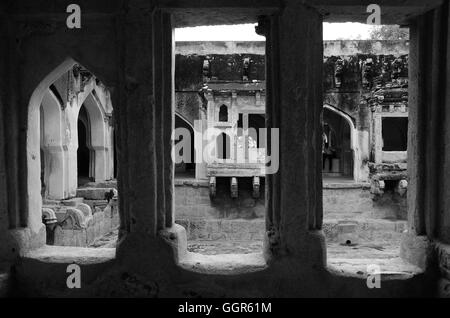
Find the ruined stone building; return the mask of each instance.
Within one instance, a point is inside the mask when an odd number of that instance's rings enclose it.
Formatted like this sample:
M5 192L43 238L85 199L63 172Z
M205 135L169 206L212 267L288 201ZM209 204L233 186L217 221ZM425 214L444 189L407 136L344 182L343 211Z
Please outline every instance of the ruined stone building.
M175 50L175 93L175 128L184 128L187 136L176 136L176 151L181 151L182 140L194 140L188 155L175 165L175 200L176 222L184 226L187 232L189 251L216 253L232 250L229 244L237 251L257 251L261 249L264 233L265 183L266 169L277 169L266 159L266 135L265 108L266 85L265 78L265 42L177 42ZM324 96L322 122L324 135L322 176L324 181L323 199L324 224L327 243L340 242L351 246L365 242L376 243L386 249L385 239L380 241L383 236L387 237L388 245L400 245L400 234L406 226L407 157L406 153L408 104L408 62L409 42L403 41L325 41L324 46L324 65L323 82ZM203 156L209 144L213 146L209 163ZM208 136L203 136L206 130L213 130ZM195 155L203 160L194 160Z
M33 95L30 101L29 129L34 132L30 135L38 140L29 140L29 150L39 154L35 161L30 163L29 168L34 173L29 175L30 189L30 200L34 200L33 205L42 202L42 221L47 227L47 244L55 245L86 246L96 238L111 231L111 220L104 230L102 211L94 217L92 211L96 209L95 203L90 206L83 199L96 199L90 195L94 192L100 193L99 199L103 199L104 191L100 189L96 191L88 187L90 182L100 185L115 178L115 147L113 121L113 110L110 93L100 80L80 65L72 61L67 71L58 78L49 80L50 85L37 94ZM36 192L35 184L40 181L41 190ZM95 233L94 228L99 226L102 228ZM87 227L89 235L84 232ZM117 212L115 226L118 221Z
M409 26L411 36L409 42L357 41L322 41L322 22L367 22L367 5L360 1L294 0L235 1L135 0L81 1L81 28L68 26L67 0L1 1L0 7L0 290L1 296L88 297L366 297L449 296L450 193L449 26L449 0L381 1L382 23ZM174 43L174 28L190 26L257 23L256 32L266 37L266 42ZM68 266L75 264L81 268L81 289L67 286ZM367 277L374 265L381 276L381 288L368 288ZM195 141L182 151L183 160L175 162L171 152L188 139ZM209 144L209 160L197 162ZM183 128L187 134L173 136L174 128Z
M325 175L347 177L356 181L365 182L369 181L369 163L378 164L406 163L406 141L408 86L408 41L325 41L324 46L324 128L328 146L336 152L323 167ZM237 148L241 149L237 128L241 128L243 133L253 127L259 135L259 129L265 127L264 115L265 103L265 42L177 42L176 47L176 107L175 114L180 122L175 122L175 127L189 126L193 140L194 121L210 121L202 126L233 128L228 139L232 139L229 157L232 161L239 161ZM218 174L213 167L199 166L194 175L197 180ZM265 143L264 136L258 136L262 140L258 144L260 151L265 152ZM258 161L251 157L247 148L245 155L253 162ZM180 164L178 171L186 171L186 165ZM223 152L215 154L223 160ZM250 143L257 138L249 135ZM256 173L249 172L243 174L251 176ZM397 125L397 118L401 124ZM383 121L385 128L383 135Z

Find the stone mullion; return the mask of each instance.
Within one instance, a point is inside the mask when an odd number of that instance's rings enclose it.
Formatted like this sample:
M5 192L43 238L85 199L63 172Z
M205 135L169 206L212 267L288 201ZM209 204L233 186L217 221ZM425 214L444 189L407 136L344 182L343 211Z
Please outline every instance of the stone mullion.
M130 232L130 223L129 212L130 210L128 196L125 191L129 188L129 176L127 172L128 170L128 159L126 151L127 135L126 123L127 121L126 103L124 90L120 89L111 93L112 103L115 109L114 110L115 116L113 116L116 142L117 170L117 184L119 196L118 208L120 220L119 233L119 240L123 236ZM118 56L123 56L125 47L125 34L123 26L126 17L122 14L116 18L115 24L118 42L122 44L118 46ZM119 75L119 87L125 87L124 59L119 59L121 73Z
M312 89L314 93L313 97L314 101L314 106L311 111L313 115L311 119L313 124L311 138L313 144L312 149L313 156L311 161L312 165L311 170L313 173L310 174L311 182L315 184L314 195L309 196L313 200L310 212L310 222L309 230L318 230L322 228L323 214L323 195L322 172L322 124L323 102L323 85L322 68L319 72L317 69L318 65L323 66L323 23L321 18L319 19L315 19L315 23L310 26L311 30L315 30L315 37L313 41L314 49L314 53L312 54L313 64L312 73L315 77Z
M445 208L445 196L440 188L445 179L441 169L445 167L444 155L445 147L445 128L443 124L446 117L446 97L448 72L446 73L447 60L445 54L448 43L448 3L415 19L410 25L409 86L408 173L409 180L408 191L408 233L403 237L401 247L401 256L410 262L422 268L426 268L430 263L430 257L432 250L430 243L439 234L438 229L442 228L442 219Z
M429 17L432 30L432 45L429 47L431 60L429 60L430 66L428 69L431 73L427 85L429 85L428 92L430 94L428 112L428 120L427 122L429 126L426 145L426 152L430 157L426 162L426 171L427 175L426 186L428 190L426 206L426 224L427 234L429 238L435 237L436 223L436 218L438 214L439 195L440 165L440 145L443 140L441 138L442 132L441 128L442 104L442 98L445 88L440 85L444 82L441 81L443 73L442 46L443 42L441 36L442 14L442 10L436 9Z
M279 118L279 110L277 106L279 103L279 64L278 35L278 15L268 17L264 22L267 36L266 43L266 72L267 76L266 81L266 117L267 115L266 125L268 130L267 139L267 149L272 150L272 142L277 142L272 140L270 130L273 128L277 129L280 127ZM268 219L266 222L268 229L276 232L272 234L278 235L280 216L279 203L279 185L280 171L274 174L267 175L268 184L267 185L267 201L266 206ZM272 158L277 154L269 153Z
M163 138L164 154L163 158L164 162L165 218L165 227L172 227L175 221L174 208L174 165L171 154L173 145L172 138L172 133L175 127L174 120L174 115L175 111L174 107L175 97L174 83L175 75L175 68L174 49L175 45L174 38L174 30L172 27L172 18L170 13L162 13L162 23L163 41L162 45L163 49L163 93L164 97L163 116L163 125L164 123Z
M9 211L8 206L8 189L6 161L6 157L5 128L7 124L4 114L5 114L5 110L4 103L6 94L5 91L5 77L1 77L0 80L0 155L0 199L2 203L0 207L0 229L6 230L10 225L14 224L11 216L10 215L12 211ZM3 45L0 50L0 73L6 74L6 63L8 51L7 50L8 45ZM3 43L7 43L8 39L7 33L7 29L5 24L7 20L3 12L1 12L1 17L3 18L0 23L0 41Z
M25 207L28 196L26 187L20 187L22 180L20 180L19 170L19 116L18 112L20 111L18 107L6 107L3 113L5 126L4 127L5 137L9 142L5 144L5 161L7 177L6 181L7 185L9 220L9 225L11 229L22 227L26 227L28 219L26 214L28 213L27 209L21 209L21 200ZM16 37L11 30L15 30L16 26L9 18L4 21L4 29L6 33L5 44L2 48L5 53L4 57L7 64L5 64L6 72L12 75L8 78L6 96L3 102L10 105L15 105L19 104L19 98L17 94L17 87L20 87L18 77L18 72L10 70L18 65L18 57L15 49L17 45L15 43Z
M439 238L449 245L450 241L450 215L449 211L450 203L450 129L449 125L444 125L442 134L443 138L441 146L442 161L443 165L441 169L442 173L440 188L441 203L439 219L438 223L440 224L440 232ZM442 86L446 88L450 87L450 4L448 0L447 3L444 7L446 19L444 23L443 36L443 41L445 41L447 46L443 50L446 54L441 53L445 61L443 68L445 71L445 77L442 81ZM444 108L442 117L441 117L444 123L450 123L450 89L443 89L444 96L443 102Z
M128 215L130 226L130 231L142 233L152 236L156 236L157 230L157 174L155 146L159 141L156 137L155 128L155 100L153 88L153 45L152 38L153 22L151 9L142 4L132 2L128 9L125 17L123 45L124 72L123 77L123 103L120 107L124 108L121 116L125 115L121 124L121 128L127 130L126 140L122 140L122 146L125 153L121 158L128 161L121 166L121 175L125 175L128 184L126 193L121 193L121 198L126 198L127 203L123 206L128 210L123 212Z
M278 104L278 77L279 73L278 52L278 37L273 35L278 34L278 19L276 15L273 16L260 16L257 29L257 33L266 37L266 47L265 51L266 67L266 127L267 131L266 142L266 154L273 157L275 155L270 152L272 148L272 137L270 132L272 128L279 128L279 119L277 106ZM265 196L266 200L265 206L266 210L266 230L268 234L267 240L269 244L267 247L273 254L274 250L274 238L278 236L280 215L278 207L279 207L279 178L280 172L273 174L266 174Z
M164 166L165 162L164 153L164 141L165 137L164 132L164 113L165 104L164 97L165 76L164 59L164 34L162 13L160 9L155 9L152 15L153 23L153 64L154 78L153 85L156 116L155 127L156 146L155 144L156 154L157 190L157 229L161 230L165 228L165 189Z
M408 103L409 107L408 150L408 171L409 177L408 198L408 222L410 234L425 235L425 225L423 203L423 193L424 189L423 182L423 176L425 156L423 136L426 132L426 113L425 108L421 107L424 103L424 88L425 84L424 75L425 68L424 65L425 61L424 52L426 48L425 41L424 18L420 17L411 25L410 30L409 78L409 99Z
M280 178L279 182L280 196L280 205L273 208L281 211L279 228L280 234L280 246L283 253L297 255L306 262L314 262L318 260L316 256L323 262L323 250L312 244L310 231L317 228L317 216L320 216L321 204L317 200L321 201L321 174L318 166L321 161L318 154L319 150L320 116L322 105L322 39L321 27L322 19L319 13L293 1L289 1L279 16L278 44L279 60L279 96L278 113L280 126ZM318 242L324 239L317 235ZM316 253L314 257L311 253Z

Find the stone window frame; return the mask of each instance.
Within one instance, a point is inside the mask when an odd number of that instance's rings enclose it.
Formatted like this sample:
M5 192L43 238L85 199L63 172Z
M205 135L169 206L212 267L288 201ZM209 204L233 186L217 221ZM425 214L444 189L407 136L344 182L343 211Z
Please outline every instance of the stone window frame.
M229 123L230 121L230 114L229 107L227 105L223 104L218 107L218 115L217 122L224 123ZM223 109L226 111L226 120L221 120L221 113Z
M281 138L294 135L289 125L297 120L312 132L304 139L314 141L303 146L319 149L320 141L313 137L321 112L308 106L324 102L319 98L317 80L323 76L315 68L322 64L320 55L322 43L317 43L322 31L318 21L323 22L308 8L290 3L280 17L272 14L262 18L257 30L268 34L268 55L271 65L268 69L268 87L275 87L266 94L270 105L267 110L269 127L275 127L282 121L285 125ZM433 15L439 15L444 11L439 8L429 14L425 14L414 19L411 34L410 75L412 79L410 83L410 110L413 132L419 136L417 142L408 141L409 156L413 195L423 190L427 195L424 200L419 196L411 195L409 199L409 233L402 246L406 259L414 258L408 250L427 249L429 245L428 238L432 238L436 226L433 222L433 206L438 204L432 195L437 190L433 185L438 173L422 166L428 157L434 159L438 156L437 149L429 148L437 129L426 120L438 121L438 110L442 104L433 93L425 90L424 77L429 76L437 79L446 78L446 73L438 74L434 71L442 64L440 59L429 61L426 54L430 54L431 47L427 41L429 31L436 32L436 25L429 23ZM265 265L287 261L299 268L326 268L324 239L321 230L322 218L320 201L321 197L321 183L317 175L320 171L314 164L321 166L320 156L315 151L309 159L303 154L294 155L281 144L284 156L295 155L308 165L305 170L313 171L306 182L302 174L297 180L293 178L281 181L279 175L269 176L268 206L266 219L267 225L267 242L265 250ZM142 254L154 259L152 253L163 247L172 246L176 264L180 264L180 257L185 249L180 228L175 226L172 210L161 208L161 201L172 204L171 193L170 189L154 189L153 195L140 200L139 204L131 208L129 202L121 202L121 226L122 243L118 248L120 258L132 257L140 247L144 247ZM156 42L173 31L170 20L160 9L155 9L150 20L148 14L141 18L137 12L131 12L131 22L127 32L133 32L138 24L140 29L152 30ZM25 209L18 211L16 203L9 212L10 224L18 243L25 250L38 246L34 240L30 246L29 239L34 237L30 230L37 225L32 220L24 221L33 212ZM173 110L161 108L161 100L168 97L159 91L162 82L169 85L170 79L162 74L172 72L169 63L156 64L153 81L156 88L152 96L147 90L145 97L156 110L166 115ZM136 67L136 53L140 58L148 53L158 62L169 53L168 41L164 41L162 47L156 50L149 45L143 45L144 52L129 52L122 62ZM168 185L173 183L170 176L154 169L159 162L149 163L150 171L145 175L168 181ZM125 168L120 174L128 174L119 185L124 190L140 182L133 173L124 172ZM291 105L306 107L302 112L305 119L312 119L312 127L297 113L290 119L286 117L286 110L293 110ZM302 63L302 58L310 62L311 72L298 73L291 66L297 62ZM122 79L129 90L142 89L145 85L135 85L133 77ZM293 39L282 30L291 30L294 24L298 30L309 30ZM143 94L130 95L129 100L123 99L130 109ZM295 206L289 196L299 190L301 206ZM434 106L428 113L423 111L426 97L430 97ZM168 130L163 130L158 126L155 130L155 136L167 138ZM122 146L131 141L131 150L136 149L134 141L120 136ZM290 164L282 159L280 166L290 172ZM423 252L419 261L421 269L426 263L426 256ZM441 44L438 37L433 38L433 48L439 48ZM129 119L139 119L137 112L130 111ZM281 105L285 113L278 113L273 105ZM166 156L170 150L164 149L163 153L156 155L160 162L160 154ZM170 192L167 197L156 195L166 191ZM304 40L311 41L311 46L304 47ZM295 51L294 47L303 47L304 51ZM418 249L414 242L424 243ZM122 108L118 117L126 115ZM152 179L152 186L160 183ZM431 129L418 129L419 125ZM131 160L139 160L141 156L136 156ZM294 212L304 209L298 216ZM130 72L140 73L131 67ZM119 161L125 162L121 153ZM413 77L423 73L421 78ZM143 128L141 124L133 129ZM166 242L162 246L160 238ZM151 215L146 214L150 209Z
M373 118L374 126L373 130L374 136L374 158L376 164L402 162L406 162L408 150L404 151L383 151L382 128L382 120L385 118L408 118L408 110L402 111L391 111L387 112L379 111L374 112Z

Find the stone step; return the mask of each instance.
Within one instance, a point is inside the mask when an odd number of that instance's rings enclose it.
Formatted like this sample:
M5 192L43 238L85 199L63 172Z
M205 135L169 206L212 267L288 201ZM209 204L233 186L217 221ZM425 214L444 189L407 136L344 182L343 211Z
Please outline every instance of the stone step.
M105 193L109 192L112 188L108 188L88 187L84 187L82 188L78 188L77 191L77 196L83 198L87 200L104 200L105 198Z
M61 200L61 205L74 207L81 203L83 203L84 199L82 198L84 197L78 196L77 197L69 199Z
M79 188L106 188L110 189L112 188L117 189L117 181L115 180L110 180L112 181L96 182L90 182L85 184L81 187Z
M42 205L43 204L45 206L55 206L60 204L61 200L55 200L47 199L43 199Z

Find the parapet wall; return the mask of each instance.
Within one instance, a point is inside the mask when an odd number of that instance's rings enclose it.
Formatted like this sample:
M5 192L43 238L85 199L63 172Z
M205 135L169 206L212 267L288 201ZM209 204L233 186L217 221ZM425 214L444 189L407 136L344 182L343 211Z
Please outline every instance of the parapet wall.
M409 50L409 41L405 40L400 41L386 40L335 40L331 41L324 41L324 57L346 55L366 54L385 55L390 55L399 56L408 54ZM200 55L223 54L246 54L265 55L265 41L176 41L175 54L186 55L191 55L195 54Z

